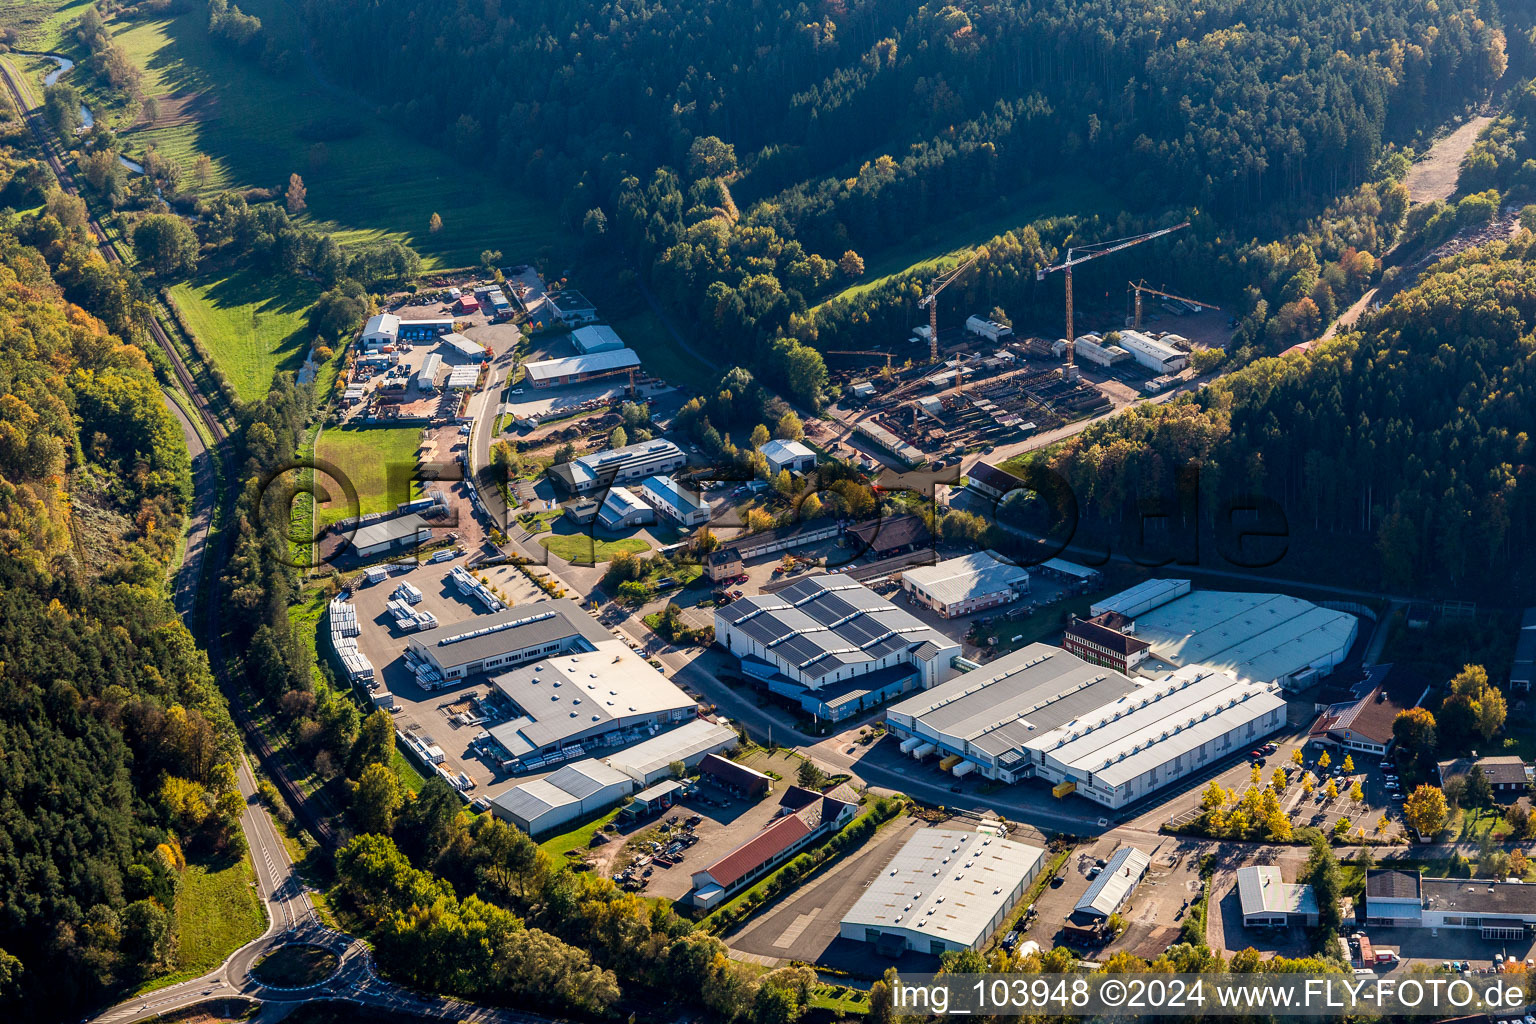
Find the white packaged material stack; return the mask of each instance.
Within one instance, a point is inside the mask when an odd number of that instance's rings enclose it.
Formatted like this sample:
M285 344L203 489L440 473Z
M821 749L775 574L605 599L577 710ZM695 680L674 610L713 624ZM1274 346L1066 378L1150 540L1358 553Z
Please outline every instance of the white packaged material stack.
M487 587L472 576L463 566L455 566L449 574L460 592L468 596L473 596L477 599L491 612L497 612L503 610L505 606L500 600L493 595Z
M338 598L331 601L328 606L328 615L331 641L351 682L372 681L375 677L375 670L368 658L361 653L356 639L360 632L355 606Z

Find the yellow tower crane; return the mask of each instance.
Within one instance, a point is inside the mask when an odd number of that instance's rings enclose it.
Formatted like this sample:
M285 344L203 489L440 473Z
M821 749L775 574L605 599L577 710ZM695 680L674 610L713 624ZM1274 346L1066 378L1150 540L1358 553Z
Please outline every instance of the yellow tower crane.
M957 267L934 278L927 293L918 301L918 308L928 308L930 335L930 363L938 363L939 357L936 297L979 259L979 251Z
M1069 247L1063 262L1037 270L1037 280L1043 281L1049 273L1064 271L1066 321L1067 363L1063 375L1068 380L1076 379L1077 374L1074 361L1073 343L1076 335L1073 314L1072 270L1075 266L1175 232L1189 226L1187 221L1174 226L1135 236Z
M1133 329L1139 330L1142 326L1143 312L1143 293L1151 294L1213 311L1219 311L1220 307L1148 287L1144 280L1140 282L1129 282L1128 286L1134 293L1134 306Z

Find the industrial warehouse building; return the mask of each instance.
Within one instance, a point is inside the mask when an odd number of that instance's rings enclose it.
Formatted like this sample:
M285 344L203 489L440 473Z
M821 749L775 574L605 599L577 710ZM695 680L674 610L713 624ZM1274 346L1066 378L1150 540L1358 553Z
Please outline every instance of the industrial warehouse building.
M764 682L771 691L797 700L808 713L825 720L840 721L900 693L933 685L946 675L961 646L855 581L839 575L806 578L771 594L753 595L715 610L716 641L739 659L743 674Z
M1121 846L1109 857L1105 865L1076 904L1071 916L1076 922L1085 923L1102 921L1123 909L1150 866L1150 858L1141 850L1128 846Z
M1240 681L1228 673L1192 666L1152 680L1133 680L1117 672L1092 665L1063 650L1037 642L890 707L885 715L895 736L902 737L901 750L919 759L936 752L954 758L950 769L959 776L973 771L1007 783L1037 777L1055 785L1058 796L1074 791L1107 807L1123 807L1232 753L1240 752L1285 723L1285 702L1271 685Z
M1187 367L1189 359L1188 354L1168 343L1136 330L1124 330L1119 333L1119 347L1128 352L1135 361L1147 369L1158 374L1170 374Z
M1536 886L1513 881L1422 877L1418 870L1379 868L1366 871L1364 924L1368 926L1419 927L1433 929L1476 929L1485 940L1527 941L1536 925Z
M1107 368L1122 363L1130 361L1134 358L1131 352L1116 344L1108 343L1102 338L1096 335L1089 334L1076 338L1073 347L1075 356L1078 361L1085 362Z
M676 444L663 438L594 453L551 467L549 474L573 494L585 494L615 485L625 485L652 476L672 473L686 465L686 456Z
M366 352L377 352L388 346L394 346L397 342L399 333L400 319L397 315L389 313L379 313L371 316L366 322L360 337L362 349Z
M657 512L683 527L691 527L707 524L711 516L711 504L699 489L691 490L679 484L669 475L656 475L644 479L640 486L641 495Z
M1358 618L1348 613L1324 608L1285 594L1191 591L1187 580L1150 580L1091 606L1093 616L1112 610L1134 620L1134 634L1150 645L1150 655L1174 666L1202 665L1231 673L1241 680L1271 683L1292 691L1313 685L1345 659L1358 634Z
M594 304L579 292L573 289L563 290L546 294L543 298L552 308L556 317L566 325L590 323L597 319L597 313Z
M726 724L696 719L605 758L607 764L627 775L643 786L650 786L670 776L672 764L680 762L688 768L696 767L706 755L723 752L737 746L740 741L738 734Z
M1029 574L1025 569L1003 558L998 552L989 549L944 561L931 566L922 566L906 570L901 575L903 589L915 600L947 619L1010 603L1029 591Z
M510 789L490 802L493 816L509 822L531 836L549 832L562 825L608 809L636 789L634 779L595 759L588 759L562 767L545 778L523 783Z
M365 523L354 532L349 542L358 558L369 559L415 548L431 539L431 526L419 514L410 513L392 518Z
M641 362L637 354L627 347L596 352L591 354L529 362L524 365L529 385L539 389L579 383L617 372L639 368Z
M1245 927L1282 927L1294 924L1316 927L1320 916L1314 888L1310 885L1284 882L1279 867L1272 865L1246 865L1237 869L1237 888Z
M782 470L787 470L793 474L808 471L817 465L817 454L808 446L798 441L779 439L773 439L764 444L759 450L766 460L771 474L775 476Z
M513 706L513 716L488 728L489 737L505 754L505 767L514 771L529 771L592 754L596 750L632 744L695 718L698 706L688 695L620 641L610 639L583 653L561 654L492 676L493 693Z
M598 511L597 518L601 525L610 530L618 530L655 522L655 510L627 488L616 485L609 490Z
M595 353L617 350L625 348L623 341L611 327L603 325L581 327L571 333L571 341L579 354L587 355Z
M934 955L966 949L979 950L999 928L1042 869L1046 852L1041 848L974 832L924 827L910 837L840 921L840 934L842 938L874 944L879 955L892 956L907 950Z
M613 637L571 599L557 599L517 608L511 608L412 635L408 639L404 657L415 672L417 683L430 690L462 681L470 677L557 654L575 653L596 650L598 644L614 641Z

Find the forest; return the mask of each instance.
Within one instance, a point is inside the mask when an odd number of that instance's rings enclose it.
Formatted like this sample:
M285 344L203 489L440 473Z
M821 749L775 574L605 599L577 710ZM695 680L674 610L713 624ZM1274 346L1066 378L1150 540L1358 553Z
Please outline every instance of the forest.
M68 198L53 190L37 214L0 219L0 550L0 786L0 1015L53 1019L170 970L176 963L175 908L188 857L234 857L245 852L234 766L238 742L205 656L174 612L164 587L191 491L188 454L180 429L162 400L156 370L140 346L108 329L136 303L132 278L104 261L78 226ZM13 196L44 182L17 165L6 188ZM99 309L106 323L70 298Z
M1310 568L1349 565L1352 579L1402 593L1421 586L1475 585L1485 593L1530 577L1532 558L1523 536L1536 517L1529 411L1536 402L1536 237L1526 231L1512 241L1471 250L1434 268L1353 333L1315 346L1309 353L1257 360L1187 399L1146 406L1094 425L1038 460L1065 479L1075 497L1084 537L1109 540L1136 518L1138 503L1172 493L1180 467L1199 467L1200 525L1213 528L1224 504L1238 495L1258 495L1284 510L1288 565Z
M1195 213L1194 254L1225 262L1243 260L1245 238L1285 238L1338 198L1386 180L1380 160L1484 96L1512 62L1527 66L1532 45L1526 30L1505 32L1492 5L1224 0L1195 7L1136 2L1033 0L929 6L895 0L798 4L767 18L755 5L449 2L356 4L311 0L308 9L319 60L394 117L415 125L461 156L541 189L594 245L617 243L637 257L657 293L700 336L750 341L742 361L800 403L815 408L826 396L788 366L785 335L819 349L869 347L844 335L864 322L858 306L812 317L808 308L862 276L865 257L994 200L1049 202L1064 178L1087 177L1118 199L1122 218L1063 218L996 241L1030 247L1033 232L1047 248ZM1313 318L1306 307L1280 310L1298 296L1250 295L1245 280L1229 295L1267 331L1300 336ZM945 298L951 305L985 294L979 284Z

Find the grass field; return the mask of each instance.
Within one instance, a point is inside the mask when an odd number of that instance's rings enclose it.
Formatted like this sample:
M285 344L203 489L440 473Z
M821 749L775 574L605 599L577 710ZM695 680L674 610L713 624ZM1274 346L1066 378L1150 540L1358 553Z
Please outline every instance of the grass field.
M0 24L15 28L19 34L21 49L57 50L64 46L63 30L65 23L77 19L94 0L71 0L67 3L43 2L36 0L0 0Z
M481 251L490 248L529 258L558 242L556 220L541 203L460 164L418 133L385 123L344 92L326 87L306 72L293 8L279 0L249 0L240 7L261 18L266 34L293 50L295 67L277 76L266 72L258 63L215 45L208 35L206 9L200 4L173 18L110 21L115 40L144 72L143 91L159 100L161 117L153 126L133 126L123 138L128 150L141 155L150 145L185 167L189 187L196 187L190 173L197 154L208 153L214 164L207 191L235 186L284 187L290 173L299 173L308 185L309 220L335 232L343 245L387 237L403 240L421 252L429 268L475 264ZM433 212L440 214L444 227L434 235L427 230Z
M258 937L267 924L253 887L254 880L248 859L242 857L228 865L190 863L184 873L176 913L179 942L177 976L195 977L212 969L237 948Z
M554 837L540 844L541 849L552 858L563 858L568 851L587 849L593 836L606 825L616 819L622 808L615 808L574 830Z
M399 427L342 429L332 428L323 431L316 445L316 460L335 464L357 491L358 510L351 509L347 496L340 486L320 481L328 499L319 504L317 526L322 527L353 515L389 511L401 502L418 496L419 488L413 477L421 434L420 427Z
M1107 193L1082 179L1046 182L1024 194L1002 198L968 217L944 222L919 232L901 244L876 253L864 253L866 274L855 283L828 297L817 305L844 299L853 299L897 277L914 272L925 276L957 264L978 246L1000 235L1046 217L1089 214L1115 208L1114 200Z
M606 562L619 552L639 553L648 550L650 546L645 540L635 537L612 540L603 540L584 534L554 534L539 537L539 543L556 556L569 562L594 563Z
M167 290L185 322L213 358L242 401L251 402L265 397L276 370L297 370L307 354L311 338L305 316L321 290L316 283L289 276L275 277L247 269L220 276L206 277L174 285Z

